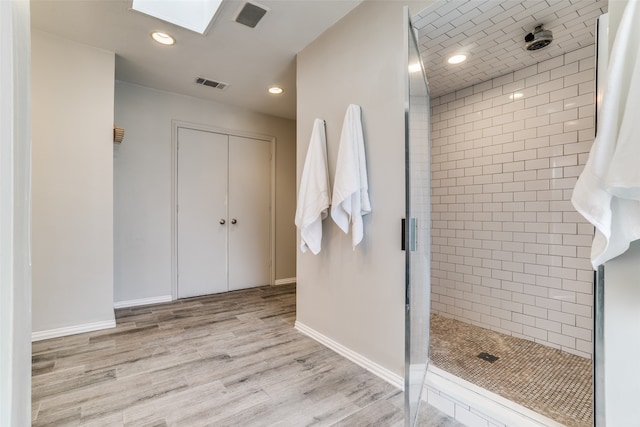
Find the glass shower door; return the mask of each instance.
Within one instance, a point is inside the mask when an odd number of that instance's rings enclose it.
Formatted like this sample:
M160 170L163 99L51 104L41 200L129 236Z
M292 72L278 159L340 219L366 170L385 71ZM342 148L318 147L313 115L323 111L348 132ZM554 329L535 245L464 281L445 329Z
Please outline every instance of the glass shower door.
M405 426L415 426L416 422L429 359L430 270L430 210L430 102L428 86L407 8L405 14L407 65L407 85L405 105L406 218L404 224L404 236L406 259L405 343Z

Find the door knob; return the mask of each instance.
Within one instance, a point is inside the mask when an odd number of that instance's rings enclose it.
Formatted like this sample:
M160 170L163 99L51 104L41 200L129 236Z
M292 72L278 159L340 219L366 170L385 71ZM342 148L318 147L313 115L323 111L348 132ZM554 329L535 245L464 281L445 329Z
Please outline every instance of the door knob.
M222 225L224 225L226 223L225 219L222 219L218 222Z
M237 222L237 221L235 218L231 220L232 225L233 224L236 224Z

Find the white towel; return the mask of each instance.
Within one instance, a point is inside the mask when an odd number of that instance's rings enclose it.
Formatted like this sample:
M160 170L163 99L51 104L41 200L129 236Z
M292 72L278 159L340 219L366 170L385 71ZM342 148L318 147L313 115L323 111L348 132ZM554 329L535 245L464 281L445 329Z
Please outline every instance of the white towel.
M328 215L328 209L330 205L329 178L327 160L326 139L324 121L320 119L315 119L311 137L303 169L299 191L295 219L296 226L300 229L301 237L301 250L304 254L309 248L314 255L319 253L321 249L322 231L322 222Z
M367 173L361 117L361 108L357 105L351 104L348 108L345 117L342 130L337 160L332 200L331 215L334 221L346 234L349 230L349 224L352 223L352 244L353 250L361 241L364 234L362 216L371 212L370 202L368 192Z
M628 0L611 52L607 78L600 115L598 134L584 169L578 180L572 196L572 205L597 228L591 251L591 261L594 268L623 253L627 250L631 242L640 238L640 115L640 39L640 0Z

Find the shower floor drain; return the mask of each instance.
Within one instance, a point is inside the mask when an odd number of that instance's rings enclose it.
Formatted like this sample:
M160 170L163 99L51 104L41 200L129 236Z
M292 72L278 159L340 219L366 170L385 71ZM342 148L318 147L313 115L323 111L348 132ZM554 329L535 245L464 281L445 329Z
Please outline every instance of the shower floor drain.
M489 362L492 363L498 360L500 358L498 357L485 352L481 352L477 357L481 359Z

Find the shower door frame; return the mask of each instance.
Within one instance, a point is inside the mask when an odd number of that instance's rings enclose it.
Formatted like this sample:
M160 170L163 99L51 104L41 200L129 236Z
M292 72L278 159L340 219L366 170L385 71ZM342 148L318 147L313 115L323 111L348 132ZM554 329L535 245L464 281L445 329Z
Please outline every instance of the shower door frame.
M430 171L430 97L428 83L420 55L408 7L404 7L404 48L405 82L405 188L406 211L403 226L403 240L406 260L405 269L405 375L404 383L405 409L405 427L411 427L416 425L426 377L429 365L430 303L431 275L431 190Z

